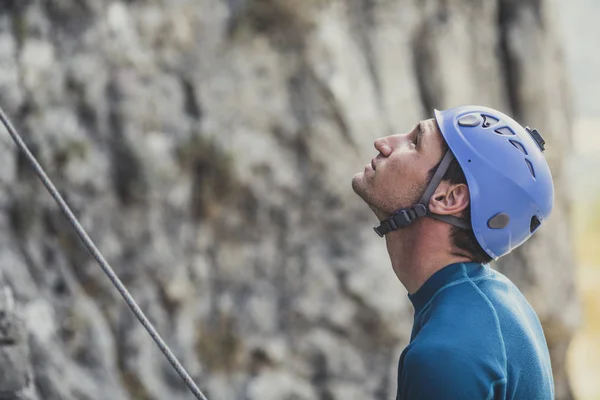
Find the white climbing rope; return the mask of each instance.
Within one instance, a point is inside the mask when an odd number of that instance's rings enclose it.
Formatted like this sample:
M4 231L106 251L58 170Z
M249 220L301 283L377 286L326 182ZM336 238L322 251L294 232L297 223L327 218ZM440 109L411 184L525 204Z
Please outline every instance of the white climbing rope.
M37 160L33 155L16 130L10 122L0 106L0 119L8 131L17 146L23 153L44 185L58 204L61 210L69 222L74 228L86 247L95 259L122 296L127 304L138 319L148 332L157 345L174 368L198 400L207 400L185 369L172 352L140 308L124 285L115 273L79 222Z

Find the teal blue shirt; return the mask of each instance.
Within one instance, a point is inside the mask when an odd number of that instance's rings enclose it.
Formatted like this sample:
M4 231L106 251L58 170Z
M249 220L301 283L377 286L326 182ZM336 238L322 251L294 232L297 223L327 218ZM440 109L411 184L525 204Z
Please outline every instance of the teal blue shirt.
M438 271L414 294L409 297L415 309L414 323L410 343L402 353L399 361L397 399L423 400L432 399L531 399L542 400L554 398L554 387L548 348L539 319L525 298L513 283L503 275L487 266L476 263L459 263L450 265Z

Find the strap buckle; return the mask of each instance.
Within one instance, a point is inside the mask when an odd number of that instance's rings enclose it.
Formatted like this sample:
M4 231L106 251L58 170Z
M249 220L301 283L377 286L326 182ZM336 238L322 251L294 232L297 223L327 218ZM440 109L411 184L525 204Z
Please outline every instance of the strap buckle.
M392 230L396 230L403 227L408 226L415 218L416 213L410 209L402 209L395 212L389 222Z
M411 207L398 210L392 216L381 222L379 226L374 228L374 231L381 237L388 233L405 227L411 224L415 220L426 215L427 213L427 208L422 204L417 204Z

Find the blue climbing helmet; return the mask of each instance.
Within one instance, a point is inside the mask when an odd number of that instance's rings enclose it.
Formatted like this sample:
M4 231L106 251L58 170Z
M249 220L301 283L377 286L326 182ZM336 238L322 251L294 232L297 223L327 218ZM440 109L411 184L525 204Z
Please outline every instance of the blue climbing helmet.
M504 113L482 106L464 106L441 111L435 110L435 119L449 148L418 204L395 212L392 216L382 222L375 230L381 236L391 231L407 226L417 218L427 216L467 229L472 229L479 244L490 257L497 259L523 244L549 216L553 205L553 184L550 170L543 154L545 141L537 131L523 127ZM428 209L429 200L442 179L454 157L464 172L470 193L471 224L459 218L432 214Z

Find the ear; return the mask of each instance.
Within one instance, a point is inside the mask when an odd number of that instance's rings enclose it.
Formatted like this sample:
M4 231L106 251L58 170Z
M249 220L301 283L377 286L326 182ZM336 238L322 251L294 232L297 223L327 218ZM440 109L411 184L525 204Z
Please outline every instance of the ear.
M454 215L458 216L469 206L469 188L464 184L453 184L448 181L442 181L439 185L429 201L429 209L431 213L442 215Z

